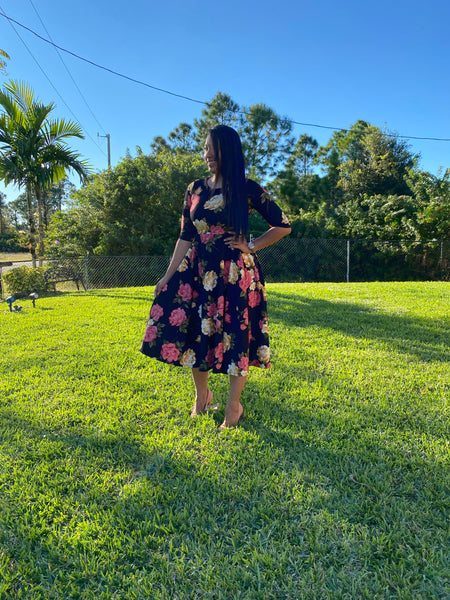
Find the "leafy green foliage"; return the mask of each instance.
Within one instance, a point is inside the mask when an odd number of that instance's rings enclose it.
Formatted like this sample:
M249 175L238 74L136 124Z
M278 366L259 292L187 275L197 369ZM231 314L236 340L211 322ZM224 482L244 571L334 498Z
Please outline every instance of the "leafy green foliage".
M0 597L26 600L80 598L91 600L129 599L186 600L196 598L267 600L431 599L444 600L448 594L448 417L446 403L449 393L449 283L377 284L270 285L268 291L274 367L268 372L253 369L243 396L246 418L239 429L218 433L229 388L226 376L211 376L211 387L220 410L194 420L188 417L195 393L188 369L177 369L146 358L138 352L153 289L106 290L39 299L35 309L25 304L22 313L11 314L0 304L1 331L9 348L0 355L0 477L2 518L0 524Z
M53 119L51 115L54 108L54 102L46 105L37 100L32 89L24 83L12 82L6 83L0 93L0 138L2 145L0 152L0 177L6 184L13 183L26 189L27 207L27 216L29 225L31 253L34 261L36 256L36 228L32 202L33 192L37 203L39 242L39 255L43 258L45 251L44 235L45 227L43 191L64 179L67 171L72 170L77 173L82 181L88 176L90 169L88 163L68 147L66 139L74 137L83 138L81 127L76 123L62 119Z
M47 289L47 285L44 279L44 273L46 269L43 267L34 268L25 266L21 266L10 270L3 274L2 279L5 284L7 289L10 294L29 294L33 292L44 293Z

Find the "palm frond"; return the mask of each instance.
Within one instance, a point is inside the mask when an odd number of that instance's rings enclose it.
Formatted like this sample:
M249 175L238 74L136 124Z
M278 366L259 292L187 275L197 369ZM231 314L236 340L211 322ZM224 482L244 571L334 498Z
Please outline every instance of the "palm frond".
M48 122L46 129L48 132L48 137L54 142L58 141L62 141L66 138L75 137L82 139L84 139L84 137L81 126L77 123L73 121L69 121L64 119L56 119Z

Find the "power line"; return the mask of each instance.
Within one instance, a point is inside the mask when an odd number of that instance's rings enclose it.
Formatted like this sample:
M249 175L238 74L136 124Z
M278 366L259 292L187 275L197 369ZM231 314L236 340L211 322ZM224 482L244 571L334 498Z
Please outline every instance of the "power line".
M155 86L124 74L99 64L89 59L83 57L69 50L64 48L45 38L30 28L15 20L4 13L3 8L0 15L4 17L11 22L15 23L21 27L34 35L43 41L68 54L91 65L115 75L151 89L176 97L209 107L210 103L173 92L169 90ZM284 119L288 122L305 127L311 127L337 131L341 131L346 133L350 131L349 129L340 127L328 126L312 123L305 123L290 119ZM397 134L389 134L393 137L404 139L427 141L435 141L450 142L450 138L425 137L401 135ZM246 114L240 110L240 114Z
M86 99L76 82L69 69L64 61L62 56L57 47L54 46L55 50L72 81L91 114L99 126L103 133L106 133L103 127L97 118ZM29 0L31 5L33 8L50 40L53 44L53 40L39 13L34 5L33 0Z
M13 22L16 22L12 19L8 19L11 26L20 40L23 44L36 64L52 87L61 100L70 112L76 121L82 124L78 118L62 96L34 55L20 34L14 26ZM106 153L104 151L90 135L86 129L86 134L89 138L99 149L106 157ZM0 10L4 11L3 9L0 5ZM0 15L7 16L3 14L5 13L0 13Z

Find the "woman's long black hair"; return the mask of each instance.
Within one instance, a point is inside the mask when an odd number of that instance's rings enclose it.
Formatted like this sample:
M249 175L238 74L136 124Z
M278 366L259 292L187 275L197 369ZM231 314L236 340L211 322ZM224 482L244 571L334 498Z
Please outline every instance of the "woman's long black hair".
M245 164L240 137L238 133L231 127L224 125L218 125L208 130L213 144L215 159L220 164L220 171L222 178L222 192L225 202L225 208L227 221L233 229L236 235L246 235L248 228L248 203L245 191Z

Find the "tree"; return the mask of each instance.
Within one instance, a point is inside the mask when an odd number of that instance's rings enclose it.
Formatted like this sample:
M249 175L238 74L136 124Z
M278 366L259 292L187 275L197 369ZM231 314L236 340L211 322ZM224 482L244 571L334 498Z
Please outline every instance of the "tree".
M57 213L51 220L48 235L52 253L79 255L88 252L100 255L157 255L170 253L179 234L182 203L188 183L205 175L204 161L199 155L195 157L183 152L176 152L166 148L158 153L146 155L138 148L136 158L129 154L115 167L94 176L78 191L73 196L72 204L65 213Z
M269 176L274 176L280 163L287 156L294 142L290 136L292 125L288 119L281 117L272 109L264 104L260 103L243 110L240 121L239 127L246 164L250 176L263 181Z
M418 215L417 236L424 240L450 240L450 169L447 169L445 172L435 176L427 172L411 170L406 180L411 190L411 193L417 198L419 207Z
M340 175L338 183L346 193L347 197L353 198L378 195L407 195L410 191L405 178L416 163L418 157L410 152L407 142L385 133L375 127L370 127L360 142L360 150L357 157L345 159L339 166Z
M300 177L305 176L312 173L318 148L318 141L306 134L302 134L298 139L286 163L286 169L292 171Z
M6 72L6 63L10 58L10 56L4 50L0 49L0 74L5 74Z
M6 199L6 195L1 192L0 193L0 235L4 234L6 229L6 212L7 206L5 201Z
M203 117L200 119L195 119L194 124L197 130L196 136L197 144L197 150L201 152L209 129L217 125L221 124L230 126L236 129L239 127L239 105L228 95L219 91L207 105L207 108L203 109L202 113Z
M62 119L52 119L51 114L54 108L54 102L46 105L35 99L33 91L25 83L9 82L0 93L0 106L3 112L0 116L0 177L7 185L12 182L20 188L25 188L27 198L30 239L30 248L34 267L36 263L36 227L34 214L32 208L32 193L34 192L37 203L39 238L39 257L41 262L44 255L44 223L43 190L63 179L69 169L75 171L82 181L89 176L89 167L87 162L67 146L67 138L77 137L83 139L81 128L78 124Z

